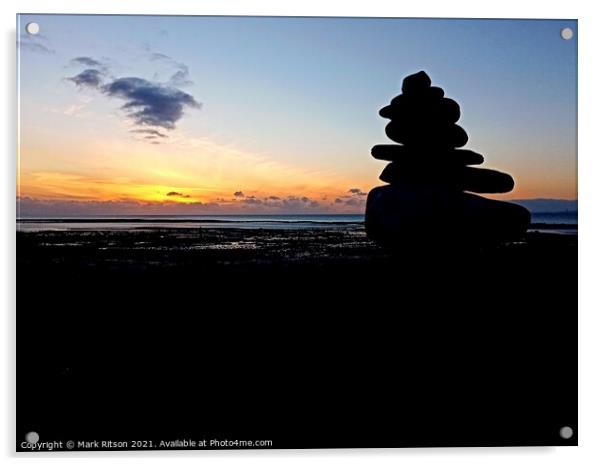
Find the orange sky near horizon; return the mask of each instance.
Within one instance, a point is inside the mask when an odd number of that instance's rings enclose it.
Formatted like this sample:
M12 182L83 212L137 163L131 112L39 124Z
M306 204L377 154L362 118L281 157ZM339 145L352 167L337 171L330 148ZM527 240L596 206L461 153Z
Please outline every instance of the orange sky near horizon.
M205 139L186 138L155 147L143 142L115 140L95 143L93 147L63 148L60 153L26 142L21 147L20 170L18 180L18 196L42 200L107 201L132 201L146 203L230 203L237 200L233 196L235 192L242 192L248 197L266 198L271 197L304 196L321 202L327 212L336 199L347 196L352 187L364 192L383 183L377 178L385 162L373 160L370 173L359 173L351 178L348 173L340 174L328 166L311 170L304 167L273 160L268 156L255 154L240 150L231 145L224 146ZM533 173L514 174L516 185L512 193L485 195L496 199L520 199L541 198L576 199L576 183L558 183L558 177L551 173L547 175L534 168ZM363 212L360 205L346 206L337 205L338 210ZM492 167L486 161L483 167ZM496 168L505 171L502 166Z
M320 203L320 207L325 211L362 212L363 206L360 201L369 187L377 184L369 181L378 173L378 162L374 173L355 177L343 175L328 167L309 168L274 160L267 156L239 150L232 145L219 145L208 139L183 138L154 146L143 141L116 139L83 146L78 144L56 151L47 149L48 145L37 140L30 145L27 138L21 146L17 187L18 197L46 201L113 202L137 202L147 204L219 204L235 212L236 206L243 199L307 198ZM335 202L337 198L358 200L351 203ZM241 212L248 211L250 202L240 204ZM352 188L364 193L361 197L349 192Z

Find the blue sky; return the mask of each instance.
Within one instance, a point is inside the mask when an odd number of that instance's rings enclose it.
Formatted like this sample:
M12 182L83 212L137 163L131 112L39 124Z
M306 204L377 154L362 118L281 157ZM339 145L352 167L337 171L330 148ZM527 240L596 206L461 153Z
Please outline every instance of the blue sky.
M113 167L119 176L131 179L145 152L149 164L197 174L204 202L232 190L284 195L279 171L292 182L290 195L320 198L355 187L367 190L380 183L377 178L384 164L369 157L373 144L389 142L384 133L386 122L377 112L400 92L401 78L422 69L462 107L460 123L470 136L467 147L485 155L485 166L509 172L516 178L516 190L503 198L576 198L576 113L577 23L571 20L486 20L299 18L21 15L18 30L23 43L37 43L48 50L22 45L20 53L21 152L22 196L59 199L70 193L27 188L36 178L24 174L61 173L85 177L97 172L104 156L107 174L113 165L107 152L130 151L137 154L128 170L120 159ZM202 104L201 110L187 109L167 139L155 147L133 138L118 101L75 86L65 79L83 70L72 64L73 57L91 57L103 63L113 77L138 77L155 82L166 82L179 64L187 66L191 83L181 89ZM40 23L42 38L26 38L22 28L31 20ZM219 154L194 162L194 148L200 145ZM560 38L561 27L572 27L576 36L568 42ZM236 152L237 162L227 162L220 153ZM253 177L253 160L262 166L261 176ZM180 187L148 178L136 181ZM152 59L152 54L162 54L172 61ZM224 172L232 172L232 187ZM188 179L182 187L193 190ZM220 168L210 165L213 156ZM246 183L242 165L249 176Z

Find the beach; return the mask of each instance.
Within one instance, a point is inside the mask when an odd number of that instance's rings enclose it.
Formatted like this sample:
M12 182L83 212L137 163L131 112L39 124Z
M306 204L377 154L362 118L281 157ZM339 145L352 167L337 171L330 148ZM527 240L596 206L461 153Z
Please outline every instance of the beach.
M333 225L319 228L143 228L17 232L18 368L19 428L54 432L53 438L100 438L110 426L114 441L153 438L157 432L212 438L260 438L273 440L275 448L338 446L464 445L468 437L474 445L520 442L530 432L542 432L541 445L557 433L545 434L550 405L556 397L577 393L574 380L557 380L554 374L573 370L577 345L558 338L576 334L575 304L577 288L577 236L532 232L519 240L486 248L435 250L414 243L393 254L367 239L361 225ZM468 413L470 432L454 432L455 419ZM553 414L574 426L573 409ZM508 393L507 399L487 400L495 386L496 393ZM515 422L515 431L501 428ZM511 385L516 379L525 382L519 387ZM485 418L495 419L482 429Z

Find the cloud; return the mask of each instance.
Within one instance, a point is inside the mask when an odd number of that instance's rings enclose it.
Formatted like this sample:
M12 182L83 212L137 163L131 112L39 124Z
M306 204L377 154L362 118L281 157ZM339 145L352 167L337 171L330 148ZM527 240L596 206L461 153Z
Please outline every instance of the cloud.
M49 45L49 41L43 34L39 34L35 35L23 34L18 42L18 48L21 50L25 50L30 51L35 53L46 54L56 54L55 50Z
M228 201L221 199L224 208L236 209L236 205L246 209L254 208L255 211L272 212L281 212L285 213L298 212L314 212L324 207L320 202L307 196L287 195L283 196L267 195L260 197L253 195L246 195L241 191L237 191L232 195L235 197Z
M72 58L71 63L75 65L81 65L85 66L89 68L102 68L103 64L97 60L94 59L90 57L85 56L81 56L81 57Z
M293 214L336 212L359 212L365 204L365 198L347 197L341 196L334 199L322 200L322 196L314 198L302 195L271 195L267 194L260 197L256 195L244 196L241 190L236 192L242 195L227 199L216 197L204 202L195 201L191 196L177 189L164 193L164 201L145 201L129 199L122 199L111 201L98 201L78 199L66 200L42 200L23 197L19 198L20 215L27 216L50 216L60 212L66 215L73 215L77 213L116 213L147 213L192 214L199 213L222 214L228 213Z
M106 96L119 99L125 102L120 108L125 111L127 116L137 127L152 127L132 130L132 132L141 134L153 144L159 144L158 140L168 136L158 129L174 130L177 122L182 118L186 108L198 109L202 106L193 96L174 87L192 83L188 79L188 68L185 64L177 62L166 55L155 52L151 54L151 61L160 60L176 66L177 70L167 83L154 82L138 77L107 78L109 72L107 68L101 61L89 56L80 56L72 59L71 64L87 67L77 75L66 78L80 88L87 88L96 89Z
M168 136L164 134L157 130L148 128L149 129L134 129L129 132L136 133L146 135L145 138L149 139L160 138L165 138Z
M188 86L194 84L189 78L188 80L189 74L188 67L184 65L180 65L184 68L175 72L171 77L169 81L171 85L178 87L183 87Z
M79 87L99 88L101 86L103 79L103 74L99 71L95 69L87 69L72 77L66 78L66 79L75 83Z
M351 188L347 191L353 195L360 196L367 196L367 193L362 191L360 188Z
M150 52L150 61L159 61L176 68L175 73L171 76L169 80L169 84L176 87L181 87L188 86L194 84L189 78L189 70L188 66L182 63L177 61L171 57L165 54L157 52Z
M17 211L20 217L36 217L40 218L94 215L145 214L181 214L218 213L222 212L220 204L213 202L175 202L171 201L163 202L148 202L129 199L102 201L84 200L49 200L26 197L19 197L17 201Z
M126 111L128 116L138 125L159 127L168 130L174 129L177 121L182 118L185 107L200 108L201 104L191 95L169 86L155 83L136 77L126 77L116 79L102 87L102 92L108 96L118 98L125 101L121 108Z
M19 47L23 50L28 50L34 52L45 54L53 54L56 52L50 48L43 44L37 42L23 41L23 40L19 42Z
M263 204L263 201L259 199L255 198L255 196L251 196L243 199L240 202L251 205L259 205Z
M75 116L79 115L80 111L86 107L86 106L85 102L84 104L73 104L64 109L62 112L65 115L71 116Z
M166 193L166 196L170 197L189 198L190 198L190 195L187 195L179 192L173 191Z
M174 60L170 57L162 53L156 52L150 52L150 57L151 61L164 61L171 62Z

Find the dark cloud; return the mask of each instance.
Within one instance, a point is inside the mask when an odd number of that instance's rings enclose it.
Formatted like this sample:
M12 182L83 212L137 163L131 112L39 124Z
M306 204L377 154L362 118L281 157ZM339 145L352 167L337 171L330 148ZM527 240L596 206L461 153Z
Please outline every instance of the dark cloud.
M272 196L274 195L267 197L266 200L275 201L279 201L281 198L277 196Z
M341 203L343 203L342 199L338 198L336 198L334 202L338 204Z
M237 191L233 193L234 196L239 198L241 197L245 197L244 193L241 191Z
M175 128L175 124L183 115L185 107L200 108L201 104L191 95L169 86L153 83L144 79L135 77L126 77L116 79L102 87L102 92L109 96L118 98L125 101L122 107L136 124L142 126L153 126L171 130Z
M359 188L352 188L347 191L353 195L362 196L366 196L367 194L368 193L364 192Z
M87 69L74 76L66 79L73 82L79 87L83 87L98 88L101 86L103 78L103 74L99 71L95 69Z
M85 56L81 56L81 57L72 58L71 63L75 65L81 65L85 66L89 68L100 68L104 67L102 63L90 57Z
M104 95L125 101L121 107L137 127L152 127L135 129L131 132L142 134L153 144L159 144L158 140L168 136L159 129L172 130L176 127L176 123L182 118L186 108L200 108L201 104L191 95L178 89L173 86L181 86L191 83L188 77L188 67L161 53L154 52L150 54L152 61L159 60L174 66L177 70L167 83L152 82L142 78L136 77L109 78L110 74L108 68L100 60L87 56L74 57L70 64L87 66L85 70L74 76L66 78L81 88L90 88L97 89Z
M170 197L189 198L190 198L190 195L189 195L174 191L172 191L167 193L166 192L166 196Z

